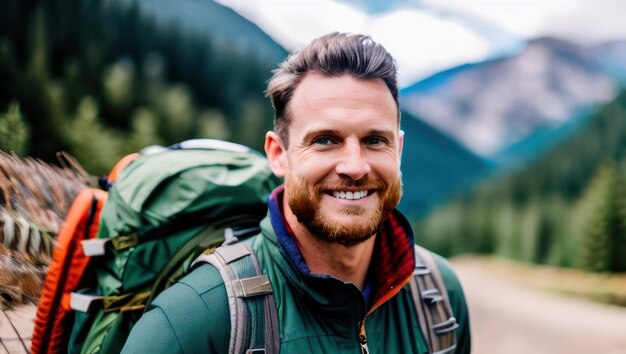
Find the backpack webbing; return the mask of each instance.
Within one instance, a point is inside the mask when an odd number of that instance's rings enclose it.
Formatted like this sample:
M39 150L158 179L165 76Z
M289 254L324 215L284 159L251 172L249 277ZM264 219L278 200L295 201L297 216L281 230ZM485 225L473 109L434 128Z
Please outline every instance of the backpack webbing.
M256 257L249 244L245 242L227 245L219 247L211 253L204 253L195 260L192 267L199 262L207 262L217 268L223 278L228 298L231 321L231 333L229 349L229 354L252 353L278 353L280 344L277 315L272 287L267 276L262 274Z
M429 353L437 354L452 353L455 351L457 342L456 335L456 330L458 327L456 320L453 316L447 292L439 269L431 253L422 247L415 245L415 253L416 265L413 276L410 282L410 287L422 331L429 348Z
M278 353L280 344L277 314L271 285L267 276L262 275L255 254L247 243L236 243L219 247L211 253L205 252L195 260L192 267L201 262L208 262L218 269L224 281L228 297L231 320L231 333L229 354L249 353ZM413 276L409 284L421 329L431 354L445 354L455 352L457 343L456 330L459 326L453 316L447 291L438 267L431 253L422 247L415 245L416 264Z

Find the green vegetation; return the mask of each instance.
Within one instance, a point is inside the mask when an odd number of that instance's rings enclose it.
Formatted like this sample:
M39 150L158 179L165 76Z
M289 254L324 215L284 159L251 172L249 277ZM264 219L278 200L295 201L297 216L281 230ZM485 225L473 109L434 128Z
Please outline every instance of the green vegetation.
M495 177L482 182L475 189L436 209L425 218L415 222L417 241L446 255L465 253L492 253L514 260L568 267L580 267L588 270L608 272L626 272L626 171L626 92L622 92L615 100L598 110L581 129L566 142L520 171L504 176Z
M258 46L247 46L237 38L229 38L219 21L228 16L229 25L254 34L258 43L260 29L215 2L204 3L206 25L201 29L188 27L179 20L168 19L146 10L143 2L92 0L66 0L28 1L11 0L0 3L0 133L1 149L35 156L51 162L58 150L69 150L91 173L105 173L121 156L151 144L170 144L184 139L206 137L228 139L258 148L262 148L262 135L257 131L271 128L272 108L262 92L273 67L288 54L266 36L266 45L273 48L262 53Z
M14 102L9 105L7 112L0 113L0 150L9 152L13 152L19 155L24 154L27 150L29 131L24 121L18 104Z

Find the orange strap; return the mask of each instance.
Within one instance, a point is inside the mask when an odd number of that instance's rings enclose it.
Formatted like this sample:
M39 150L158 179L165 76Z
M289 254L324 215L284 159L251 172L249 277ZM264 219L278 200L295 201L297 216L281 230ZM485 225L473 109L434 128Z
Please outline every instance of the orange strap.
M31 348L32 354L65 352L67 348L61 348L63 342L63 335L69 336L70 328L64 327L69 308L66 295L83 287L83 274L89 263L89 258L84 255L79 241L96 237L100 220L100 212L108 196L106 192L96 189L85 189L76 197L62 226L57 238L58 244L54 251L52 261L45 279L42 295L37 310Z
M120 173L135 159L141 155L138 153L133 153L128 155L127 155L119 161L118 162L113 168L110 173L109 172L108 178L110 182L115 182L119 176Z

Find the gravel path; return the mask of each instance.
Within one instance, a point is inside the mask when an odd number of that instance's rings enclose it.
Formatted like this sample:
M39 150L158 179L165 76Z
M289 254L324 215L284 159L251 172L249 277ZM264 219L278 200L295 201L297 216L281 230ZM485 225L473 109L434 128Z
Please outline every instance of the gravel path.
M521 285L514 280L515 275L504 274L470 259L461 259L453 262L464 288L470 307L473 349L473 354L562 354L626 354L626 308L605 305L585 300L566 297Z

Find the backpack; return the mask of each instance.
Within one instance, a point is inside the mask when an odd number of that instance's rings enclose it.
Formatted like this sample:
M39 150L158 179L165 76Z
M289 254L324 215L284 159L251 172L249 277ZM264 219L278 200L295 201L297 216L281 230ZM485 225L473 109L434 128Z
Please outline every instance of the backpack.
M265 158L260 154L242 145L213 140L202 139L188 141L166 148L154 147L120 161L104 185L110 188L108 192L92 188L81 193L75 200L58 237L59 246L55 249L36 316L32 344L32 353L79 352L83 353L120 352L132 327L156 295L183 276L195 258L208 248L215 248L227 239L230 243L257 233L259 221L267 214L267 196L280 182L272 173Z

